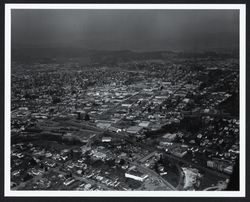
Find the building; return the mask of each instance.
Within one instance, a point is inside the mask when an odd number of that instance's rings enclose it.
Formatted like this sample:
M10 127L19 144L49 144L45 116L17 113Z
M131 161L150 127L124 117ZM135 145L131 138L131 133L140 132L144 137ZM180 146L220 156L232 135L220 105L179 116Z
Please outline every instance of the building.
M80 149L75 148L73 149L72 150L72 158L75 159L79 159L82 153L82 150Z
M77 110L79 111L76 111L78 121L79 120L83 120L85 118L86 112L81 110Z
M208 160L207 162L207 166L214 169L224 172L228 174L232 174L233 170L233 166L226 162L217 160Z
M110 137L102 137L102 142L111 142L112 138Z
M121 129L113 126L111 126L107 129L110 131L115 132L117 133L121 131Z
M149 176L145 174L140 171L134 166L133 166L131 167L130 167L128 171L125 173L125 177L129 178L142 182Z
M82 154L85 154L86 152L91 150L91 147L89 146L83 145L82 147L81 145L81 150Z
M164 135L161 137L167 141L171 142L175 140L177 136L177 134L173 133L175 134L168 133Z
M184 157L187 153L187 147L183 147L179 146L180 147L176 147L171 150L171 155L172 153L175 157L176 156L180 158Z
M132 126L128 128L127 127L127 132L133 134L139 133L142 129L142 127L136 126Z
M106 129L110 127L111 125L112 124L108 123L99 122L98 124L97 122L97 127L104 129Z
M126 107L130 108L132 105L133 104L129 104L126 103L122 104L122 107Z
M150 153L141 159L140 162L142 163L146 161L152 157L156 156L157 155L158 155L157 151L154 151Z
M223 169L224 172L228 174L232 174L233 172L233 166L231 165L228 166Z
M143 121L139 123L139 127L148 128L148 127L150 123L149 121Z
M68 186L76 181L75 180L74 178L68 178L67 180L66 178L66 182L65 180L63 184L67 186Z
M208 160L207 163L207 167L213 168L215 163L214 161Z
M95 159L106 159L107 155L104 153L100 151L94 150L93 151L92 149L91 154Z

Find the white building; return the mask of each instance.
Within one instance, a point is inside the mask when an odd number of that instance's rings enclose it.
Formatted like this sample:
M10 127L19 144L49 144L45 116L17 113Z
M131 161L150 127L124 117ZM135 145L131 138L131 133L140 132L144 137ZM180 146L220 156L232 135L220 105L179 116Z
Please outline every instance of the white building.
M139 181L143 182L148 176L148 175L141 172L137 170L135 166L131 166L133 167L130 167L128 171L125 173L125 177L133 179Z
M112 138L111 140L111 137L102 137L102 142L111 142Z

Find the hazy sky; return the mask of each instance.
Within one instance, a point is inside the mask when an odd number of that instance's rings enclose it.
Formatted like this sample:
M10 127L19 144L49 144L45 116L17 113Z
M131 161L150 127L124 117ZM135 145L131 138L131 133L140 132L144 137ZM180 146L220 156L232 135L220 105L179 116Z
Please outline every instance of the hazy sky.
M51 10L38 9L28 10L18 9L20 10L12 10L12 43L13 47L22 45L27 47L31 46L56 47L61 46L82 47L88 49L102 50L106 49L111 50L115 49L124 50L141 50L145 51L160 50L198 50L210 48L234 48L238 47L239 29L239 11L235 10Z

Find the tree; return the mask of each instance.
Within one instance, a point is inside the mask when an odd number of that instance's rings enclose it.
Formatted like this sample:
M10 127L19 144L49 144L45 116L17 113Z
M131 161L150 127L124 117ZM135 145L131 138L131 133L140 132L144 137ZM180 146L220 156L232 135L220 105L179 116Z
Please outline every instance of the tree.
M91 120L90 119L90 117L86 112L85 117L85 121Z
M23 178L23 180L24 182L29 180L33 177L31 175L27 173Z
M54 97L53 100L53 104L56 104L61 102L61 99L58 97Z
M125 164L125 160L123 159L121 159L119 163L120 165L124 165Z

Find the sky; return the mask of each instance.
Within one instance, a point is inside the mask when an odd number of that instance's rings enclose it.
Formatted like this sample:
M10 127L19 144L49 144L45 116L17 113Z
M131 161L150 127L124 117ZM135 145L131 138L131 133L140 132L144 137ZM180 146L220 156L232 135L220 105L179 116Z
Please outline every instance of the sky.
M98 50L124 50L145 51L168 50L176 51L191 50L224 49L238 48L239 40L239 10L90 10L32 9L13 9L11 14L11 29L12 47L80 47L85 49Z

